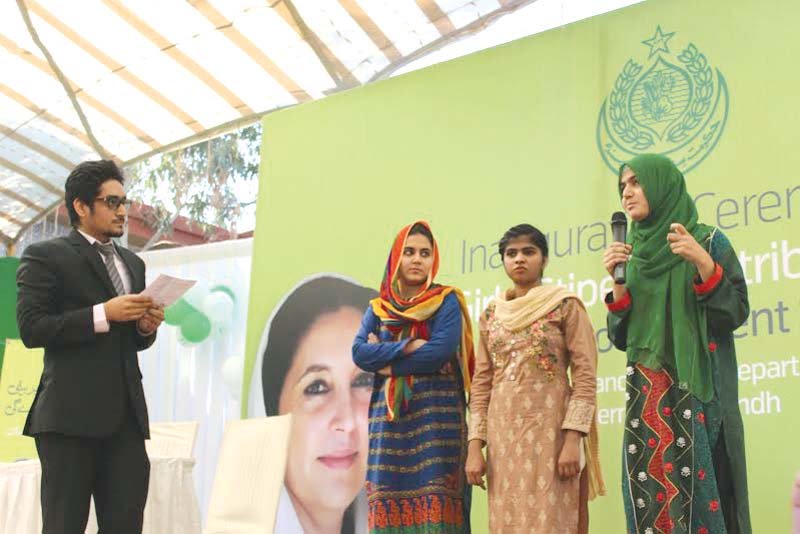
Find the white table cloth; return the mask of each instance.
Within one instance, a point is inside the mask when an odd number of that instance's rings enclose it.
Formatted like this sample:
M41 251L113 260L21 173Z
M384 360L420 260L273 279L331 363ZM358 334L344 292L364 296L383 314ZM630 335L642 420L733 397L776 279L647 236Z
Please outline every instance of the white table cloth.
M144 534L199 534L201 530L200 514L192 474L195 460L187 458L150 458L151 466L148 497L144 517ZM39 534L41 530L40 488L41 468L38 459L0 465L0 534ZM85 532L97 534L97 525L93 506Z

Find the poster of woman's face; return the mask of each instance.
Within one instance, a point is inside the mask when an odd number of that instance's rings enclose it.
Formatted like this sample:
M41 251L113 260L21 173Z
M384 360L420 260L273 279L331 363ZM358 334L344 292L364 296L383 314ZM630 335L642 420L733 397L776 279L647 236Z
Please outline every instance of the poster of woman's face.
M368 450L368 412L373 376L353 365L351 349L364 310L378 293L338 275L320 274L303 280L285 295L273 311L262 336L250 396L250 416L292 414L292 425L284 484L299 523L305 530L317 524L336 525L330 532L354 532L356 524L362 523L356 504L365 481Z

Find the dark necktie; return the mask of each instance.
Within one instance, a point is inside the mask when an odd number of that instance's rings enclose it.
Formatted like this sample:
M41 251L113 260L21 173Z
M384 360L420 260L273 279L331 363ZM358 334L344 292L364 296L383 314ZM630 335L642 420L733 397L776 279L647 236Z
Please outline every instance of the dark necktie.
M104 243L97 241L93 244L103 257L106 268L113 286L115 289L118 295L123 295L126 293L122 279L114 260L116 253L112 242Z

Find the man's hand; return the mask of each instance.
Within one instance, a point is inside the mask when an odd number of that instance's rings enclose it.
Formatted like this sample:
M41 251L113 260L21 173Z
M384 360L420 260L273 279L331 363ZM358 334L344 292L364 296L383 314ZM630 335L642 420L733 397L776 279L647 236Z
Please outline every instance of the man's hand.
M127 322L141 319L147 313L148 309L153 308L153 302L150 297L137 294L128 294L113 298L104 303L104 311L108 322Z
M164 319L164 312L162 307L152 308L148 309L145 315L139 319L137 326L141 334L150 335L160 326Z

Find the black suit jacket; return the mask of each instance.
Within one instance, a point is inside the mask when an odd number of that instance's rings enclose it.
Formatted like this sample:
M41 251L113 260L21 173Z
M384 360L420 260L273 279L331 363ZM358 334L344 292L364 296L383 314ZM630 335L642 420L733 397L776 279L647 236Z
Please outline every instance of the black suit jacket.
M44 347L44 366L39 386L28 416L23 433L29 436L44 432L57 432L65 435L87 437L108 437L118 429L126 413L126 404L130 405L145 438L149 438L148 417L136 351L149 347L155 339L155 334L146 337L138 334L135 323L110 323L110 332L99 334L94 333L93 306L113 298L116 294L103 261L97 251L81 234L74 230L67 236L29 245L23 254L17 274L18 295L17 306L17 321L22 341L29 348ZM116 247L129 272L132 293L139 293L145 288L145 264L138 256L126 249Z

